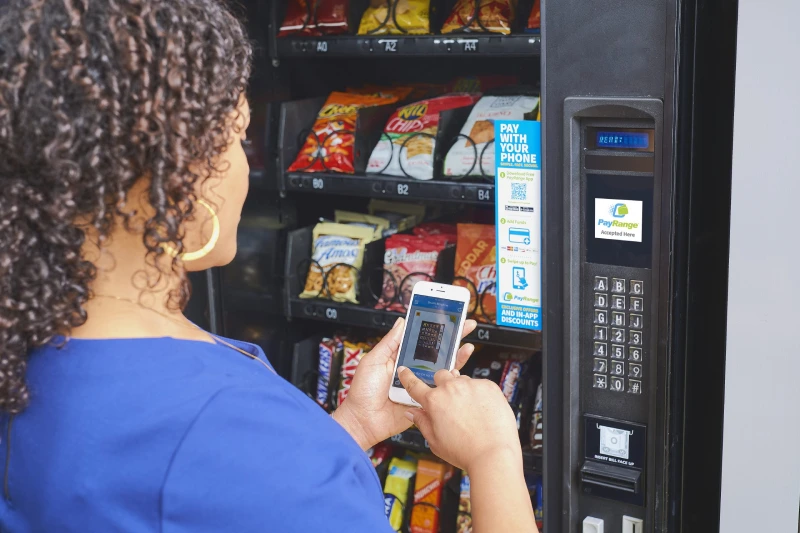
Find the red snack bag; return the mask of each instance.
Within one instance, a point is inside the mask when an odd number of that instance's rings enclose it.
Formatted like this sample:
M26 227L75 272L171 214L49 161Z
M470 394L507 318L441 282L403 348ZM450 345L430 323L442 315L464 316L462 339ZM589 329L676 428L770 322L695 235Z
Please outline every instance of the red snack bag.
M485 322L496 317L496 245L495 226L491 225L469 224L458 224L457 229L458 234L457 239L455 267L455 276L463 279L456 279L453 284L467 287L473 295L469 309L474 311L474 319Z
M453 8L450 15L442 27L441 34L456 32L485 32L507 34L511 34L511 24L514 22L517 0L459 0ZM480 2L476 17L476 1Z
M314 36L343 34L349 32L347 14L349 7L349 0L290 0L283 23L279 31L278 37L284 37L294 35Z
M456 243L457 230L455 224L450 224L434 222L427 222L414 227L412 231L414 235L421 237L426 237L438 235L442 235L446 237L448 243Z
M385 442L383 442L378 444L366 452L369 458L370 458L374 468L376 468L386 461L390 460L392 453L392 446Z
M397 97L393 95L381 96L333 92L329 96L319 113L310 133L295 160L289 168L288 172L323 172L327 171L347 173L354 173L354 150L355 130L358 110L362 108L393 103L397 101Z
M541 0L535 0L534 4L529 17L528 20L526 32L533 30L540 30L541 26Z
M419 281L432 281L436 274L436 267L439 254L448 244L448 238L442 235L432 235L422 238L414 235L396 234L391 236L386 240L384 260L384 280L381 298L376 305L376 309L387 309L391 311L404 312L410 300L414 285Z
M344 402L348 393L358 365L370 347L364 343L356 343L344 340L344 355L341 372L341 381L337 397L339 407Z

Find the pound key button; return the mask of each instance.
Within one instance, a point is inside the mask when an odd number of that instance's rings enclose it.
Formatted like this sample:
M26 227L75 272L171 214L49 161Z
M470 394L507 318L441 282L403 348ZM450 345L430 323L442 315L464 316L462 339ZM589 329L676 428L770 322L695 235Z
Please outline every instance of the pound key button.
M633 394L642 394L642 386L641 381L637 380L630 379L628 382L628 387L627 392Z

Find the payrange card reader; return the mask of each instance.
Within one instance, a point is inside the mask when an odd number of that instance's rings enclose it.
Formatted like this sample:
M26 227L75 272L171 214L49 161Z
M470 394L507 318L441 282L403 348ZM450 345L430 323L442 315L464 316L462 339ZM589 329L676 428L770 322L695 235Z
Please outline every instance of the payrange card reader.
M569 268L570 300L568 304L569 369L564 387L569 391L570 475L579 485L577 517L582 526L620 530L624 517L651 531L652 527L653 462L656 439L651 433L656 415L658 373L656 368L658 271L657 267L660 208L660 144L663 102L654 99L570 98L565 100L565 182L565 211L570 234L564 257Z

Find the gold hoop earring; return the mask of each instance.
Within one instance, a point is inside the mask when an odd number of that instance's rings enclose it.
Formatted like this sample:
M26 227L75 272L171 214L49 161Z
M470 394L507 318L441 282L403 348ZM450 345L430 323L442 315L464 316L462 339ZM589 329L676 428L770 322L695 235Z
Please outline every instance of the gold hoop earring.
M181 260L185 262L195 261L204 257L210 253L215 247L219 238L220 230L220 225L218 215L210 205L204 199L197 199L196 204L201 205L207 209L211 215L212 221L212 234L208 242L199 250L191 252L187 252L180 255ZM176 249L168 243L162 243L161 246L167 254L173 257L178 255Z

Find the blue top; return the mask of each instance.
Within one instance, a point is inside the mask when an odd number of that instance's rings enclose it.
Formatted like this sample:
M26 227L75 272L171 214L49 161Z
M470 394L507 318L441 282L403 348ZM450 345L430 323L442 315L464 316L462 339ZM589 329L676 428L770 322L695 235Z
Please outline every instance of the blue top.
M303 393L260 364L224 345L168 338L149 339L71 340L62 348L44 347L31 355L27 377L32 397L28 409L13 419L8 457L8 416L0 424L0 461L9 457L8 488L0 498L0 532L223 532L329 532L376 533L393 531L384 515L382 490L372 464L349 434ZM237 346L265 360L263 352L256 346L236 342Z

